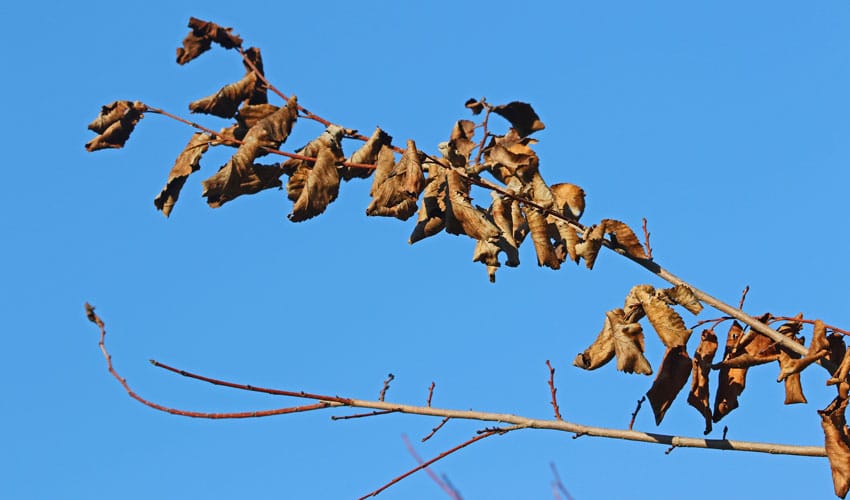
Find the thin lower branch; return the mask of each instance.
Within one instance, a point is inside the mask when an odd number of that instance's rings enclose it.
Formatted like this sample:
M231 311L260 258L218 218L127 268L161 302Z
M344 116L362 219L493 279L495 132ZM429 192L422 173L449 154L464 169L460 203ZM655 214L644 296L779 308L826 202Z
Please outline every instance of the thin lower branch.
M445 491L448 496L454 500L462 500L459 494L445 482L440 479L429 467L425 467L425 471L429 476L441 489ZM402 435L402 438L409 453L420 466L424 463L423 459L417 453L409 439L406 435Z

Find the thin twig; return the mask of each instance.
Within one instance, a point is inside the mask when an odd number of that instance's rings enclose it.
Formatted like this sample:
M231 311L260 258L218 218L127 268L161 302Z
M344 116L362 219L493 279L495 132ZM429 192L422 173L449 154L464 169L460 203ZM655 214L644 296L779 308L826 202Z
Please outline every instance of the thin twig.
M434 482L449 495L449 497L455 500L461 500L461 498L457 491L439 478L429 467L425 467L425 471ZM408 451L418 464L423 465L423 460L415 450L407 435L402 434L402 438Z
M653 259L652 253L652 249L650 243L650 237L651 233L648 231L647 224L647 219L643 217L642 222L642 229L643 229L645 245L648 259L651 260Z
M416 472L423 469L457 451L476 442L486 438L501 433L497 431L487 431L472 438L438 455L432 459L422 463L418 466L393 479L379 488L359 498L359 500L378 495L381 492Z
M749 285L746 285L742 292L738 307L739 310L743 310L744 303L750 288Z
M550 462L550 468L552 472L554 477L553 484L553 488L555 488L561 492L567 500L574 500L574 499L563 483L556 467L555 464Z
M383 381L383 386L380 392L379 397L379 401L384 401L387 390L389 389L390 383L395 378L393 374L389 372L387 379Z
M781 316L772 318L772 321L791 321L808 324L814 324L817 320L812 320L800 318L792 317ZM850 335L850 331L846 330L830 325L824 324L825 328L828 330L845 335Z
M551 404L554 410L554 415L557 420L563 420L560 411L556 396L557 390L554 384L554 376L555 370L551 365L549 360L546 360L546 364L549 370L549 377L548 384L550 388L551 398Z
M435 387L435 383L433 380L430 386L427 399L427 404L426 406L430 407Z
M665 455L669 455L674 449L678 447L676 444L672 444L665 452Z
M642 406L642 405L646 398L644 395L640 400L637 401L637 404L635 410L631 415L631 419L628 428L630 430L632 430L637 416Z
M450 417L446 416L436 427L432 428L431 432L420 440L424 442L428 440L436 434L436 432L440 430L450 419Z
M362 418L368 417L388 414L397 412L394 410L377 410L372 412L356 414L340 416L336 415L330 417L333 420L342 420Z
M722 433L722 440L726 441L726 438L728 430L728 426L724 426Z

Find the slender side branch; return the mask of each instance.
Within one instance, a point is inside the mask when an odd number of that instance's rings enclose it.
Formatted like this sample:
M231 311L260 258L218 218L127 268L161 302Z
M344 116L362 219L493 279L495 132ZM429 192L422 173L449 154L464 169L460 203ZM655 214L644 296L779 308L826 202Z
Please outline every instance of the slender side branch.
M439 487L445 491L448 496L454 500L461 500L461 496L448 484L437 476L429 467L425 467L425 471L429 476ZM418 464L422 465L424 461L418 454L407 436L403 434L402 438L408 451Z
M549 377L548 384L550 389L551 397L551 405L553 406L555 418L558 420L563 420L557 400L556 393L557 395L557 389L554 384L554 376L555 370L551 365L549 360L546 360L546 364L549 370Z

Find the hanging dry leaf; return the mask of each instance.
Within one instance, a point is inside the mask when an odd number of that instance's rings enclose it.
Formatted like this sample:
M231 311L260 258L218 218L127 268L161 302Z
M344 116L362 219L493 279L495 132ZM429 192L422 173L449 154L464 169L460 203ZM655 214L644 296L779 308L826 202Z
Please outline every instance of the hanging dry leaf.
M393 138L387 134L377 126L375 131L363 145L348 158L347 162L351 163L366 164L375 164L379 153L384 146L390 146ZM342 179L348 181L354 178L368 178L375 170L371 168L345 167L341 167L339 172Z
M122 148L138 122L142 119L147 108L144 104L138 101L134 102L126 101L116 101L103 106L97 118L88 125L88 129L93 131L99 135L85 145L86 150L90 152L108 148Z
M211 136L200 132L194 134L187 145L177 158L169 174L167 184L153 202L157 209L162 211L167 218L178 200L179 194L189 175L200 168L200 160L203 154L208 150Z
M279 178L285 170L279 166L265 166L252 163L256 158L265 154L265 148L277 149L288 136L297 117L297 98L292 96L285 107L279 109L261 120L251 127L245 136L242 143L228 162L213 176L202 183L204 188L202 195L207 198L208 205L215 208L243 194L252 194L264 189L282 186Z
M380 158L372 188L372 200L365 213L370 216L388 216L406 220L415 213L418 208L416 202L424 187L425 181L419 155L413 140L407 140L407 147L398 164L394 165L388 174L383 174Z
M777 382L783 381L788 377L794 374L798 374L807 367L830 353L830 349L829 342L826 337L826 329L822 320L816 320L814 324L813 338L806 356L801 358L799 354L785 351L785 349L781 349L779 362L780 361L781 370Z
M499 228L491 221L486 212L477 207L473 207L469 195L470 185L455 169L447 169L446 174L447 182L446 199L446 221L445 228L448 233L458 235L467 235L474 239L496 243L501 235Z
M555 270L559 269L562 261L559 257L551 240L546 215L536 208L526 206L523 210L535 249L537 256L538 266L545 266Z
M518 245L514 236L513 219L510 213L514 210L520 211L518 202L491 191L492 203L487 213L501 233L497 242L493 242L485 240L478 240L473 256L473 262L481 262L486 265L490 282L495 282L495 273L500 265L498 257L499 252L504 252L507 258L506 265L513 267L519 266Z
M615 355L617 359L617 369L629 373L636 373L650 375L652 371L651 367L644 355L644 339L641 326L637 323L626 323L623 309L614 309L607 312L603 329L595 341L582 353L575 358L574 365L587 370L595 369L607 363Z
M575 220L579 220L585 209L585 193L583 189L576 185L568 183L559 183L551 186L550 188L556 202L557 211L568 217L574 218Z
M483 99L480 101L474 98L469 98L465 103L465 107L471 110L474 115L479 115L484 108L484 101Z
M843 339L843 335L833 331L827 338L829 348L829 352L824 358L835 364L840 364L843 360L847 351L847 349Z
M257 75L250 71L241 79L234 83L226 85L220 89L214 94L194 101L189 104L189 108L191 112L209 114L225 118L231 118L236 114L237 110L242 102L247 100L254 94L258 81Z
M547 216L549 238L555 241L554 246L555 253L559 261L563 262L568 258L577 263L579 258L576 248L581 241L581 239L578 235L577 231L566 222L555 218L551 216Z
M318 151L315 162L311 167L303 166L298 168L291 177L287 185L288 196L294 203L292 211L287 217L293 222L301 222L324 212L328 205L336 199L339 190L340 180L336 166L337 159L330 147L324 146Z
M712 419L714 423L718 422L726 415L739 406L738 399L745 388L747 368L731 368L725 365L721 365L719 371L718 386ZM728 330L724 357L731 355L743 334L743 330L740 324L736 320Z
M710 404L709 375L713 359L718 347L717 337L712 330L703 330L701 340L692 360L692 380L691 389L688 396L688 403L703 415L705 422L704 436L709 434L712 429L712 415Z
M603 243L604 233L604 226L599 225L587 227L585 231L584 239L575 246L576 257L583 258L588 269L592 269Z
M178 64L183 65L210 49L212 41L227 49L235 48L241 46L242 42L240 37L231 33L232 29L219 26L217 24L190 17L188 25L192 30L183 41L183 47L177 49L177 60Z
M530 104L517 101L506 104L492 107L492 111L498 114L508 120L521 137L525 137L536 131L542 130L546 127L540 120L538 116Z
M845 413L848 402L847 398L839 396L823 410L817 411L822 419L822 427L824 432L826 453L831 467L835 495L844 499L850 489L850 430L846 425Z
M477 145L471 140L474 135L475 126L474 122L467 120L458 120L454 126L446 148L446 157L454 168L465 168L468 162L470 153Z
M647 317L664 344L669 348L684 346L687 342L692 331L687 329L681 316L656 295L654 288L637 286L629 293L634 296L641 305Z
M657 376L652 386L646 394L648 398L654 413L656 425L660 425L667 411L678 394L684 386L692 369L692 362L683 346L668 348L666 352Z
M428 174L427 183L422 196L422 205L419 210L417 224L409 238L409 245L438 233L445 228L446 206L445 202L447 186L445 165L428 160L427 165Z
M578 367L587 370L594 370L606 364L615 356L613 334L613 330L614 326L610 316L606 314L603 327L594 342L583 352L577 355L573 364ZM622 316L622 310L615 309L610 313L613 313L613 317Z
M668 303L680 305L693 314L697 315L703 310L703 306L697 298L692 289L685 285L680 284L673 287L657 291L657 296Z

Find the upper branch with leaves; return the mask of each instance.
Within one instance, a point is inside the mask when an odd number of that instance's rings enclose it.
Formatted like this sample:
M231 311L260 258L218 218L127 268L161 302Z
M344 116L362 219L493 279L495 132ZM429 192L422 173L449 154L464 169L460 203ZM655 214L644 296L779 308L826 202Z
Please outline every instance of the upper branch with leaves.
M103 107L89 128L98 135L85 146L88 151L122 147L146 113L160 114L196 129L175 161L162 191L154 198L155 207L169 217L177 203L182 187L210 148L236 148L229 160L202 183L207 204L215 209L239 197L283 186L292 205L288 218L297 223L318 216L338 197L343 181L373 177L366 216L390 217L405 221L417 215L408 241L412 244L443 232L473 239L473 261L484 264L491 283L502 264L513 268L520 264L519 247L530 238L539 266L557 270L568 260L592 269L603 246L673 285L665 289L639 283L626 295L623 306L604 313L602 330L586 350L576 356L573 365L591 371L616 358L616 368L622 372L656 376L647 393L657 425L690 378L687 401L705 418L705 433L737 406L750 367L776 362L786 390L785 404L805 403L799 373L816 363L828 371L827 384L837 386L837 397L821 411L825 448L686 438L586 426L564 421L557 404L554 370L547 360L555 420L537 420L514 415L433 408L418 406L384 401L392 377L388 378L378 401L244 386L193 374L154 361L155 366L210 383L240 389L312 400L312 404L275 410L232 414L204 414L163 407L138 396L115 371L104 345L105 327L90 306L87 314L101 329L101 345L110 371L132 397L156 409L185 416L211 418L245 418L341 407L367 408L375 411L357 416L372 416L392 412L439 416L449 419L468 419L512 425L487 429L452 452L485 437L528 428L556 429L573 433L685 446L829 457L836 494L843 498L850 488L850 436L844 415L848 399L850 360L843 337L848 331L802 315L750 315L743 311L744 296L737 307L721 301L664 269L652 256L646 219L643 223L643 244L629 225L611 218L588 224L580 221L585 209L585 190L569 182L550 184L544 181L533 135L545 126L530 103L493 104L484 99L470 99L464 104L480 121L461 119L453 124L447 138L432 154L421 150L411 138L401 145L379 127L368 137L308 111L294 95L287 96L265 78L260 49L249 47L231 29L191 17L189 33L177 51L177 63L186 64L216 45L238 51L245 69L241 79L189 104L190 111L234 120L231 125L217 131L140 101L116 101ZM697 348L689 352L688 343L694 328L688 328L675 306L697 315L708 305L724 315L697 323L711 326L701 332ZM307 145L293 151L280 150L298 121L309 120L323 127ZM657 371L645 356L644 317L667 349ZM487 209L472 204L472 186L489 190L491 201ZM715 329L729 321L723 354L715 361L719 343ZM256 160L269 155L286 157L283 162L263 164ZM490 121L494 114L508 122L502 132ZM718 373L712 405L709 374ZM808 347L801 334L805 326L813 328ZM269 103L269 90L282 100L279 105ZM353 141L357 145L349 156L343 153Z

